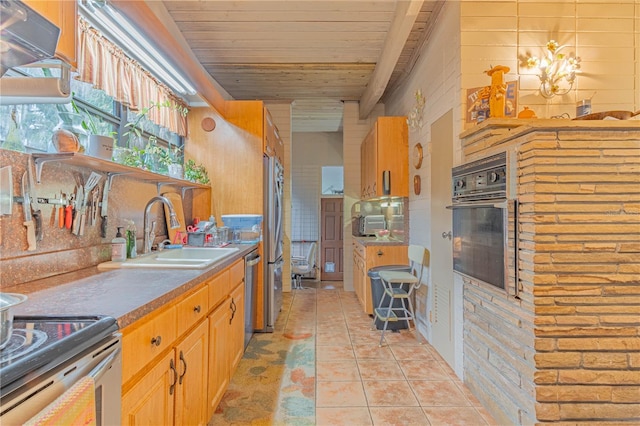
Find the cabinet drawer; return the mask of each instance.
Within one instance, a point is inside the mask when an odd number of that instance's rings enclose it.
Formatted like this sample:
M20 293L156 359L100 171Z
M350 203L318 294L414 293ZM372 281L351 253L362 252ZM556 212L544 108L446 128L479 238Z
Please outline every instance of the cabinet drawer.
M208 283L208 296L209 307L212 308L218 305L221 301L225 299L230 290L229 279L229 272L230 271L226 270L219 274L212 279Z
M171 307L158 314L151 313L146 319L139 320L143 323L129 332L123 329L122 348L123 355L122 370L123 384L157 356L173 344L177 336L176 307Z
M244 260L242 259L234 263L230 268L230 292L240 283L244 281Z
M178 332L182 334L198 321L205 318L208 312L209 303L208 302L209 296L208 292L209 290L207 286L204 286L197 291L189 296L177 305L177 316Z

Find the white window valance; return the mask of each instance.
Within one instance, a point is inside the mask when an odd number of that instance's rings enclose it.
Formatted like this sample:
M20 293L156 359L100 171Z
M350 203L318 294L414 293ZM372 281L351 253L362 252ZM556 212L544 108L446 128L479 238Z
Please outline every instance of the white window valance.
M168 100L170 104L181 108L151 108L147 115L148 119L182 136L187 136L187 118L182 112L187 106L182 99L177 96L165 85L155 78L136 61L128 57L122 49L103 36L84 19L79 18L79 57L78 64L79 80L89 83L95 87L102 90L119 102L135 111L161 104L166 105Z

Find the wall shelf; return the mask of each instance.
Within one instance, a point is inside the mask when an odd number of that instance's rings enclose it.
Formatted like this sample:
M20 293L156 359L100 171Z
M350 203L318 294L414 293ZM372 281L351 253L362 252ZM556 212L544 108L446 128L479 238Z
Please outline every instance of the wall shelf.
M110 182L113 177L120 175L126 175L141 181L156 184L159 192L162 186L170 185L182 188L183 195L186 190L191 189L211 189L210 185L197 183L182 179L178 179L134 167L126 166L115 162L77 153L64 153L36 154L32 154L35 165L37 183L40 183L43 165L48 162L64 162L76 166L85 167L97 172L106 173Z

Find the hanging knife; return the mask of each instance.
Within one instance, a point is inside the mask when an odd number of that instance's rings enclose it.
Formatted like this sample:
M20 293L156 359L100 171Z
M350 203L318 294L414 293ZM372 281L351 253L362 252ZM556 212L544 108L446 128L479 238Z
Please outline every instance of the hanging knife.
M107 178L104 185L103 189L101 207L101 215L102 219L101 226L101 237L106 239L107 235L108 215L108 195L110 188L111 179Z
M43 237L42 216L41 209L33 210L32 211L32 215L35 222L35 233L37 241L42 241ZM27 169L29 186L29 191L30 201L35 200L35 186L33 176L32 168L33 164L32 158L30 155L28 159ZM34 202L30 202L30 207L32 210Z
M83 185L78 185L75 200L75 204L74 209L75 209L72 227L72 234L79 235L79 230L80 228L82 203L84 199L84 189Z
M29 193L27 172L23 173L22 182L23 207L24 217L24 225L27 231L27 235L28 251L36 251L36 236L35 231L34 224L31 211L31 194Z

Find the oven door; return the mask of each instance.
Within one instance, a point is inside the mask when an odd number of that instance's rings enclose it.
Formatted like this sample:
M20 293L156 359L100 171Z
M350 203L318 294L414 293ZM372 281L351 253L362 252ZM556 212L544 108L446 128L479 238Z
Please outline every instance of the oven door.
M82 379L89 377L93 382L95 393L95 424L99 426L116 425L121 423L121 335L116 333L70 360L64 364L12 392L4 397L1 402L0 425L21 425L28 421L34 421L53 416L65 404L70 404L67 408L72 409L72 404L65 398L69 390Z
M456 203L450 207L453 211L453 270L466 276L505 290L508 277L508 265L507 256L509 212L507 200L486 200L485 201L467 202Z

